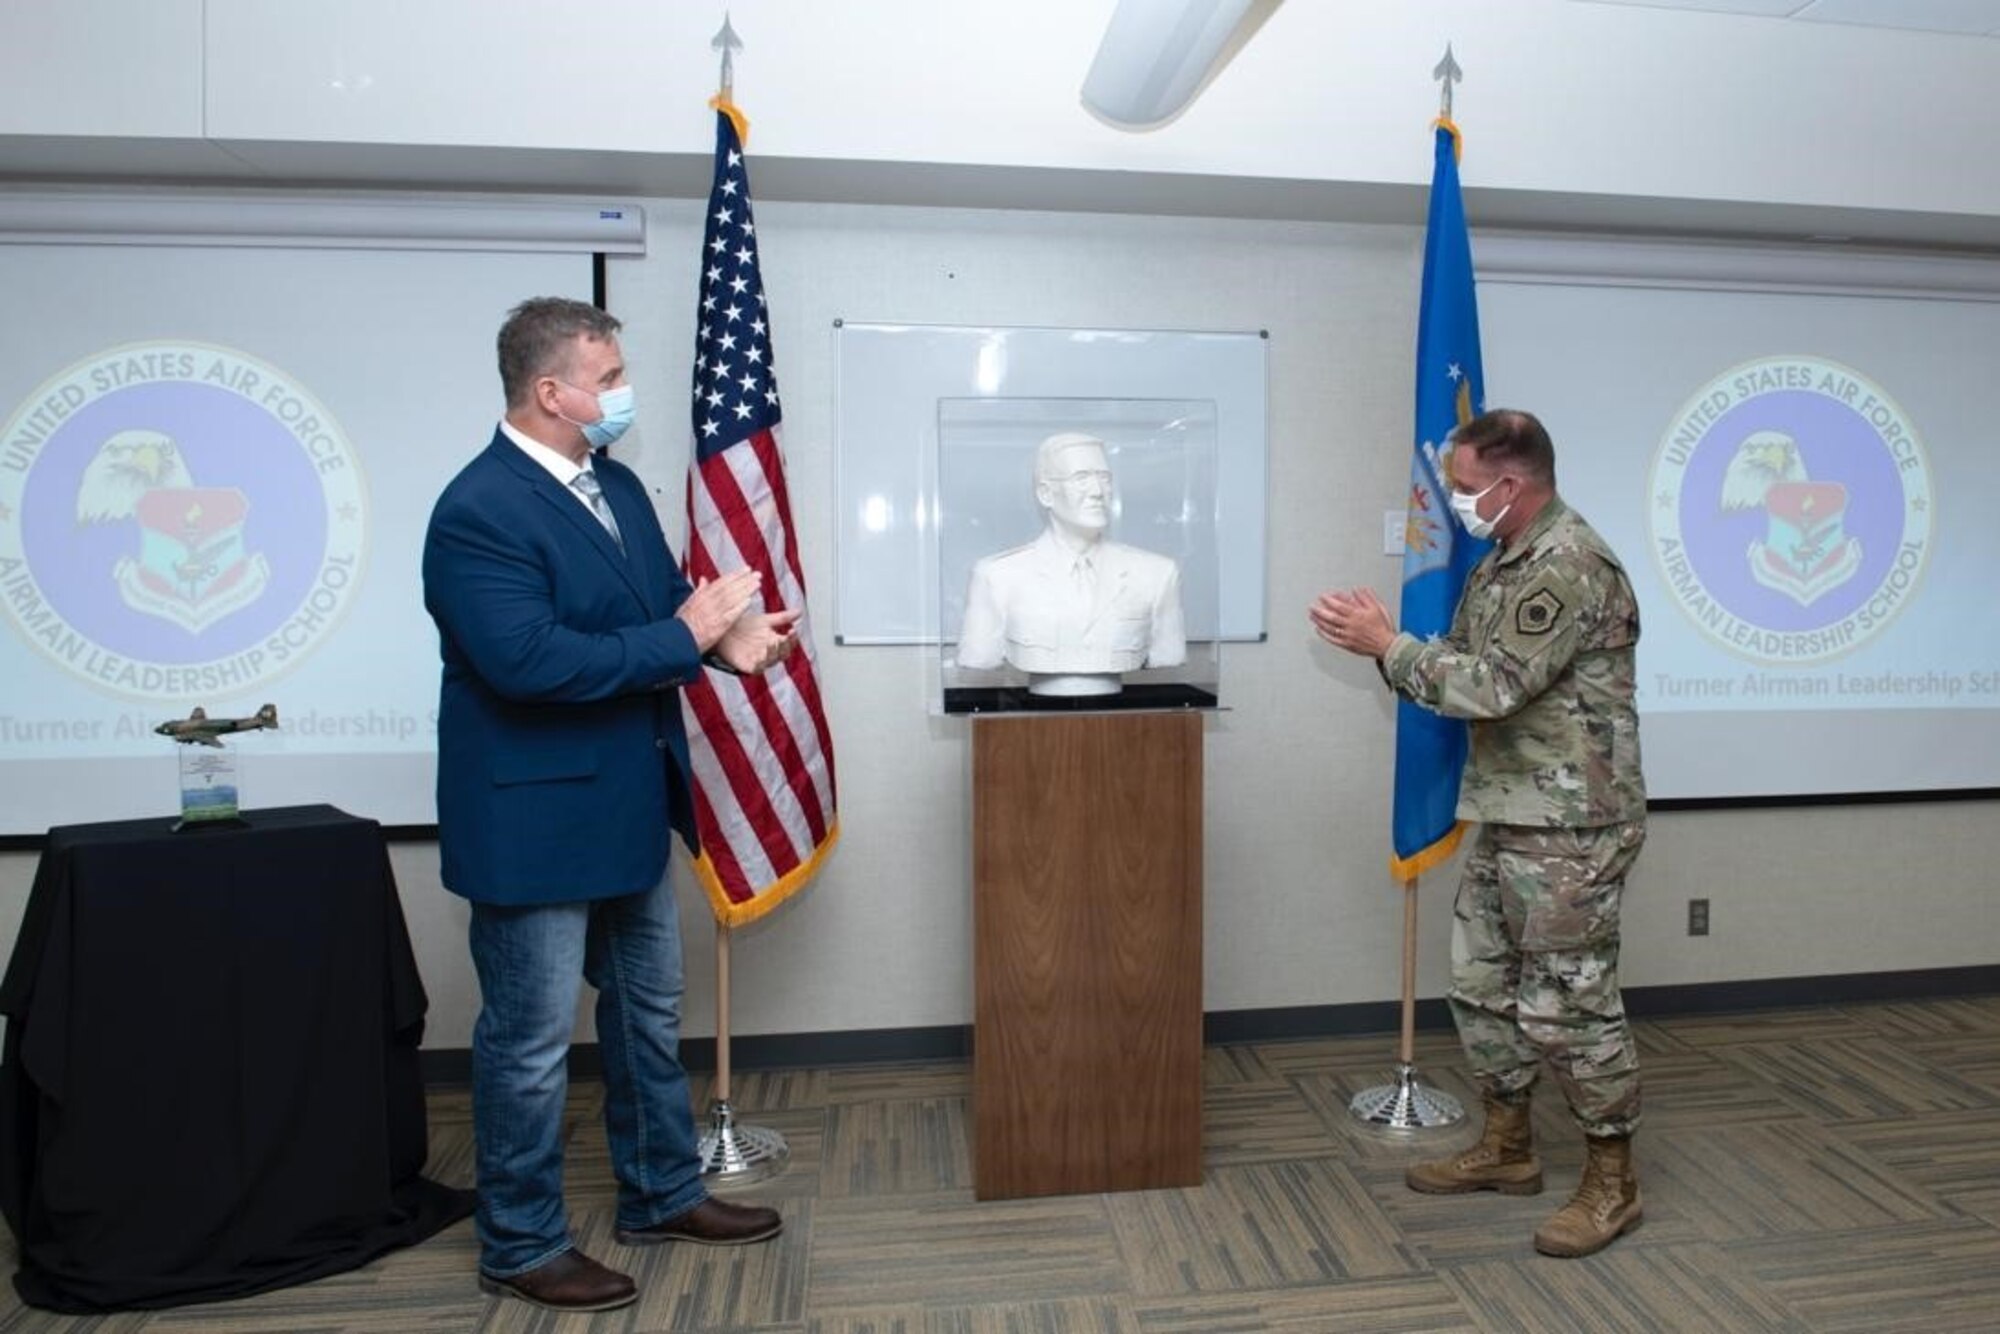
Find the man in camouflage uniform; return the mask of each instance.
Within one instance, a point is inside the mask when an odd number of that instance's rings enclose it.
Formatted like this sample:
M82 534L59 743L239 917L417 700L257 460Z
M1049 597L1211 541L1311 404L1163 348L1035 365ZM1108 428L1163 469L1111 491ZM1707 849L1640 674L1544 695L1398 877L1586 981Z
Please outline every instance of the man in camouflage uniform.
M1385 680L1403 696L1442 715L1471 719L1471 754L1462 778L1457 815L1482 826L1464 868L1455 908L1451 1005L1469 1064L1482 1090L1486 1119L1481 1140L1457 1156L1411 1166L1406 1181L1415 1191L1538 1193L1543 1179L1533 1151L1528 1099L1545 1058L1586 1136L1587 1160L1576 1195L1537 1231L1534 1244L1544 1253L1572 1257L1595 1252L1638 1224L1642 1213L1630 1147L1641 1109L1636 1055L1616 981L1623 882L1644 840L1645 803L1635 702L1636 601L1627 576L1606 543L1556 495L1553 448L1543 426L1529 413L1496 410L1474 418L1455 431L1449 463L1453 510L1472 534L1499 543L1471 572L1446 638L1426 642L1397 631L1382 601L1367 589L1330 592L1314 602L1309 615L1321 636L1338 647L1376 659Z

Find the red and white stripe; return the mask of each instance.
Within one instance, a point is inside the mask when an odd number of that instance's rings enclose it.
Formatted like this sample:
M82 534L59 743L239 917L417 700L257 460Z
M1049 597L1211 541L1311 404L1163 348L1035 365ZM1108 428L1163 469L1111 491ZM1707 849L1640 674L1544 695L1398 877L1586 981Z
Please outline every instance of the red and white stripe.
M819 685L818 666L808 612L798 623L799 646L788 658L760 676L737 676L711 670L682 693L693 767L700 852L695 868L722 923L735 926L762 916L808 880L837 837L837 801L832 745ZM747 566L760 571L764 604L769 610L807 605L776 430L760 430L691 467L688 481L688 575L693 581Z

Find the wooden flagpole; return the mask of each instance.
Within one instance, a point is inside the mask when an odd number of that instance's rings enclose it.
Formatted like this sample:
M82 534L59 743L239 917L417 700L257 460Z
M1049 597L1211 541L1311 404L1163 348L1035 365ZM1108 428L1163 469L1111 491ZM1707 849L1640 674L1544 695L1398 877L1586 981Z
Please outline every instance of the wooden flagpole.
M1412 877L1404 882L1404 918L1400 1034L1398 1061L1405 1066L1414 1066L1415 999L1417 960L1418 878Z
M1414 1051L1419 877L1412 876L1403 881L1404 907L1400 1032L1395 1082L1363 1090L1350 1101L1350 1113L1358 1120L1392 1130L1416 1130L1449 1127L1464 1118L1463 1108L1457 1099L1424 1085L1417 1072Z
M718 920L716 935L716 1070L709 1112L709 1127L700 1138L698 1150L703 1176L716 1180L746 1183L762 1179L782 1170L789 1156L789 1147L781 1133L771 1129L736 1123L732 1102L732 1070L730 1013L731 982L730 971L732 928Z
M716 1068L712 1096L715 1101L726 1105L731 1099L730 996L731 928L718 923L716 938Z

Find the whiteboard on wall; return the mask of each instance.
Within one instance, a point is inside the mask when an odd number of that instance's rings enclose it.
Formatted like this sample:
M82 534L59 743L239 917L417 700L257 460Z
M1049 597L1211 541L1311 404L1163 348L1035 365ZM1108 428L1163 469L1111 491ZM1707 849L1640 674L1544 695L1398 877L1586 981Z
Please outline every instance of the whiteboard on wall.
M931 643L937 632L926 598L934 596L936 533L929 530L928 498L937 445L939 401L964 398L1207 399L1215 403L1217 440L1216 491L1220 638L1257 641L1265 635L1266 415L1266 335L1261 332L1197 332L836 322L836 640L843 644Z

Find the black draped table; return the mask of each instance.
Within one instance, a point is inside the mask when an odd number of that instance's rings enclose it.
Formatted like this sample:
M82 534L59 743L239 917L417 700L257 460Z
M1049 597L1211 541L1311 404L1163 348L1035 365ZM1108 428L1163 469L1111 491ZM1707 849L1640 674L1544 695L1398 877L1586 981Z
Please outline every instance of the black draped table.
M239 1297L351 1269L393 1248L414 1244L471 1212L473 1196L423 1178L428 1134L417 1052L427 1007L379 826L325 805L246 812L244 827L171 833L167 818L51 829L0 997L7 1028L0 1072L0 1204L20 1246L16 1288L30 1305L71 1312L160 1307Z

